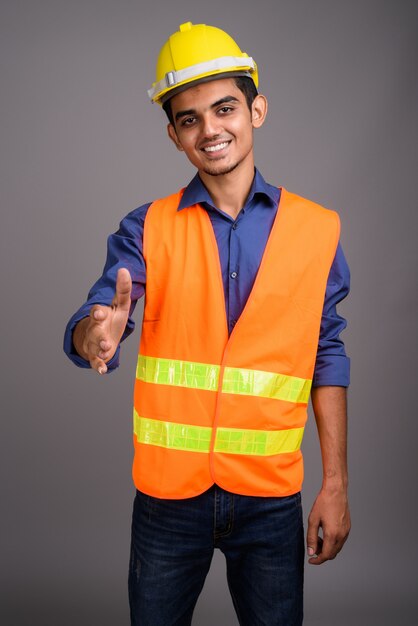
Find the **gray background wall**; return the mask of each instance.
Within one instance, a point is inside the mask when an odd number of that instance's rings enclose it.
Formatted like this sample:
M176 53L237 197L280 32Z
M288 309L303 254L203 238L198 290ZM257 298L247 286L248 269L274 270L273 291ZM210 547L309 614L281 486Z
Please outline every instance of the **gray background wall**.
M230 32L259 63L261 86L270 103L269 120L256 136L257 164L267 179L340 211L342 222L342 242L352 270L352 295L340 309L350 322L344 337L353 365L349 402L352 533L343 553L333 562L306 572L306 626L418 624L416 584L416 459L417 423L414 396L416 330L417 122L417 2L402 0L300 0L286 1L212 0L199 6L190 0L141 2L132 0L12 0L2 0L0 20L1 114L1 204L2 346L1 403L1 624L5 626L104 626L128 624L126 581L131 505L131 399L138 334L124 347L121 370L105 378L74 368L60 350L67 317L78 307L103 266L106 237L130 209L185 185L194 173L166 139L164 114L146 98L159 46L180 23L189 20L217 25ZM195 614L195 625L236 624L226 585L223 557L217 554ZM322 480L319 450L312 418L304 442L306 469L304 503L306 516Z

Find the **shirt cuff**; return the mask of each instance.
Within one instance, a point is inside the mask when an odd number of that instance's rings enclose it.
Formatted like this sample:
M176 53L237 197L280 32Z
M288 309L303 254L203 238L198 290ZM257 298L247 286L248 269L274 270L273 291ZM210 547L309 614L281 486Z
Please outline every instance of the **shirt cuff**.
M350 358L345 355L328 355L325 357L318 357L316 363L312 386L314 387L323 386L337 386L348 387L350 383Z

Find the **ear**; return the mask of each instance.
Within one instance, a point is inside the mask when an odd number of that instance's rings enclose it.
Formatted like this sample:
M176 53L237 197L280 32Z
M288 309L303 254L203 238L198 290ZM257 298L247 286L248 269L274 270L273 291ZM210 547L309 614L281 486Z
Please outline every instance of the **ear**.
M265 120L267 113L268 107L268 103L266 98L263 94L258 94L255 98L252 104L252 124L253 128L258 128L262 126Z
M167 130L169 138L171 139L179 151L183 151L183 149L179 141L176 131L174 127L170 122L167 126Z

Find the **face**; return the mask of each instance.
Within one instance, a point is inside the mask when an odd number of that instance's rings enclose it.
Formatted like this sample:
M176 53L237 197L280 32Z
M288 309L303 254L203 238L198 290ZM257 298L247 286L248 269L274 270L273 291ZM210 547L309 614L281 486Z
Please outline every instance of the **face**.
M250 112L244 95L232 79L226 78L196 85L174 96L171 101L174 125L168 124L168 134L179 150L184 151L188 159L199 171L211 176L225 175L240 167L250 164L253 166L253 129L262 125L266 114L267 104L264 96L258 95L254 101Z

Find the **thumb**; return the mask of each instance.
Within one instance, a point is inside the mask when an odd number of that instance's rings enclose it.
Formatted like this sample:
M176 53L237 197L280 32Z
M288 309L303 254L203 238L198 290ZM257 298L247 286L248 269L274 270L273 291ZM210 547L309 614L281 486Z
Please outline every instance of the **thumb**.
M307 551L309 557L314 557L317 555L318 545L318 541L319 521L311 515L308 520L307 541Z
M132 283L131 276L129 272L126 268L122 268L118 270L116 284L116 291L114 300L114 304L120 309L125 311L129 311L131 300Z

